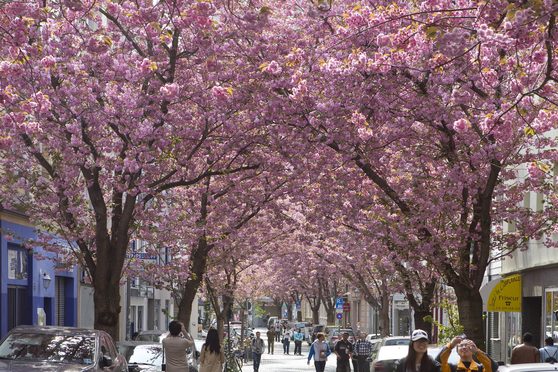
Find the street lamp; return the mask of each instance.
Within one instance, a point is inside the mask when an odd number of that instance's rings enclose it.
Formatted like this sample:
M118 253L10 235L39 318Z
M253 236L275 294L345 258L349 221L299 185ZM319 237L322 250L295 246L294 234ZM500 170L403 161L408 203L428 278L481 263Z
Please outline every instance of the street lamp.
M49 287L52 279L51 278L47 272L42 272L42 283L45 290L47 290Z

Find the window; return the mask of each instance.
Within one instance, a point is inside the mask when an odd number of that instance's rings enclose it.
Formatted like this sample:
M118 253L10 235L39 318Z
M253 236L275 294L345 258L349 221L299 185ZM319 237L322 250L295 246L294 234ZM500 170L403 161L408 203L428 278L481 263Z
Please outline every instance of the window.
M19 246L14 244L8 244L8 279L19 280L26 280L28 277L27 267L28 263L28 254L26 250Z

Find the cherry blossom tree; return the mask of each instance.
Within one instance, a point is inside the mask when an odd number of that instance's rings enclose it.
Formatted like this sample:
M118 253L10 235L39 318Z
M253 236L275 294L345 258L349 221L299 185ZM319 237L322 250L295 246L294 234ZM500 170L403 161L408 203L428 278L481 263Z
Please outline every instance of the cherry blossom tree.
M491 252L503 254L526 248L529 238L540 238L552 229L556 202L549 170L556 160L555 137L551 134L556 117L555 3L548 1L509 2L504 0L488 2L464 0L460 1L388 2L334 2L327 6L308 7L304 12L308 16L292 22L293 27L302 25L308 37L299 39L289 52L270 61L261 74L268 80L271 106L282 105L281 116L268 110L268 120L300 134L312 149L318 142L324 145L323 155L331 161L354 165L355 177L368 179L363 186L378 189L389 204L388 210L397 209L398 224L406 229L404 237L414 236L418 243L414 253L434 266L456 293L460 318L467 334L483 347L482 301L479 290L487 266L494 257ZM520 202L529 190L544 194L545 208L534 210L524 208ZM513 225L513 229L494 233L494 226ZM271 73L266 71L272 64L280 66Z
M2 206L23 210L41 230L66 239L79 262L91 276L94 289L95 328L106 330L116 338L120 303L119 284L131 237L141 220L146 225L155 201L174 189L203 184L210 178L242 172L254 172L260 164L259 155L250 150L257 145L258 125L241 113L252 97L243 87L252 83L237 57L245 54L242 41L255 34L266 22L266 14L257 5L232 11L225 2L151 1L130 2L63 0L53 1L4 3L0 9L0 167L2 171ZM176 217L168 216L163 220L150 222L161 224Z

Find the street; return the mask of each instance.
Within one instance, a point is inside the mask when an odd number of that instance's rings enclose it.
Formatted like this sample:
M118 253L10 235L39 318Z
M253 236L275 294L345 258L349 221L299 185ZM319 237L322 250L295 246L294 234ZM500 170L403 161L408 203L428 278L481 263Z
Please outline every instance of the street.
M263 354L259 371L264 372L310 372L314 371L314 365L312 360L309 366L307 364L307 357L309 350L308 344L305 341L302 346L302 356L296 356L292 355L294 348L294 342L290 342L290 355L283 355L283 346L279 341L274 343L275 351L273 355L267 353L267 344L266 347L266 352ZM325 370L327 372L334 372L336 368L336 359L333 353L328 359ZM253 372L253 365L250 360L243 368L243 372Z

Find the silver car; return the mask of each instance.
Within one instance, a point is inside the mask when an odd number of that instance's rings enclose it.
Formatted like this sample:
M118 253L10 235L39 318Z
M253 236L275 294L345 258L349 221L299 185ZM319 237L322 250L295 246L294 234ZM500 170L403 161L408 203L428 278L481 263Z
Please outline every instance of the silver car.
M522 364L501 366L498 368L498 372L553 372L558 371L558 364L540 363L529 363L527 364Z
M68 327L38 326L18 326L10 331L0 343L0 372L7 371L24 372L37 370L51 372L63 372L86 371L90 372L101 371L108 369L112 372L127 372L127 365L123 356L119 354L110 335L103 331L97 330Z
M122 341L117 343L118 351L124 355L128 364L128 372L156 372L162 370L163 353L162 344L158 343L137 341ZM187 349L188 372L197 372L199 369L199 360L200 354L196 347L195 343L193 346Z

